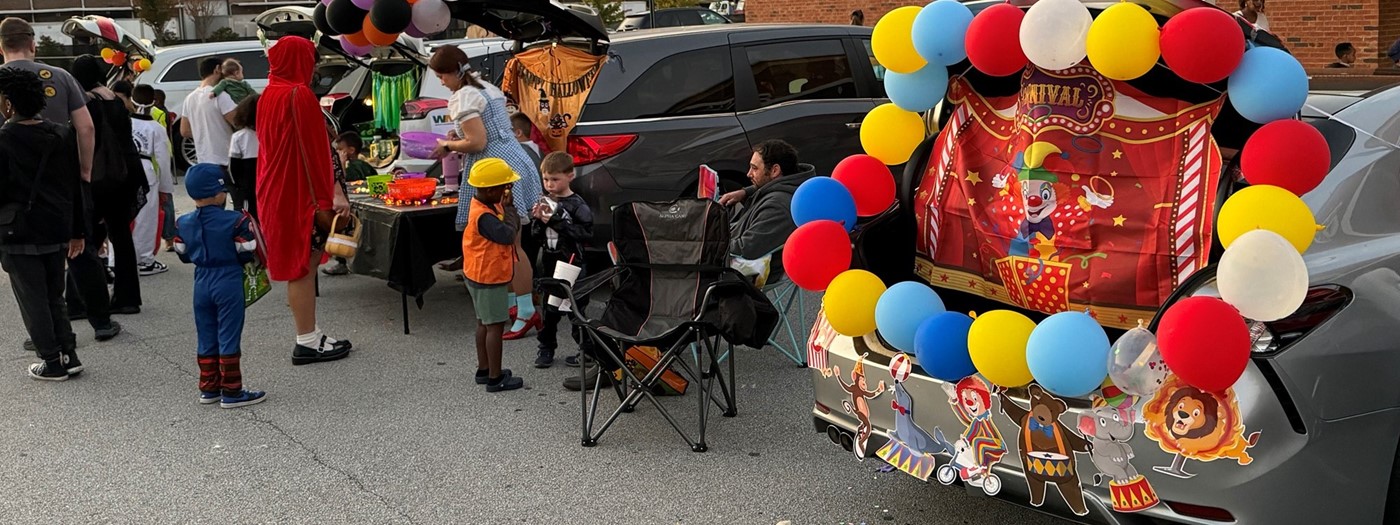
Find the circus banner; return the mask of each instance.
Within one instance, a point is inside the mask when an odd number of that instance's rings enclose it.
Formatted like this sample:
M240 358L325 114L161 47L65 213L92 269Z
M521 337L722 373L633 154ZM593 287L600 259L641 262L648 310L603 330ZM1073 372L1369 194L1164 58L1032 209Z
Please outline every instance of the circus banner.
M937 142L915 199L919 227L917 272L932 285L969 292L1038 312L1087 311L1106 326L1127 328L1150 316L1180 282L1206 263L1212 240L1212 210L1222 159L1209 130L1222 104L1219 100L1193 105L1178 100L1152 96L1122 82L1108 80L1087 66L1052 72L1027 67L1017 93L994 97L981 95L964 77L954 78L948 90L954 113Z

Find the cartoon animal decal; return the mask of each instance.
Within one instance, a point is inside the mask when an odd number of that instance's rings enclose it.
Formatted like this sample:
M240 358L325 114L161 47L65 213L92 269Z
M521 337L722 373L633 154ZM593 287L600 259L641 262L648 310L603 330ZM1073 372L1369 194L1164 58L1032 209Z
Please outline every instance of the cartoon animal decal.
M843 389L850 395L852 399L841 402L844 410L858 419L857 435L853 447L853 452L859 460L863 461L865 457L865 450L872 429L869 416L869 406L868 401L880 396L886 389L885 381L880 381L874 390L869 390L865 376L863 364L865 357L869 354L862 354L857 360L851 372L851 382L847 383L841 377L839 366L832 365L829 373L823 372L827 377L834 376Z
M893 390L894 398L891 402L891 407L894 412L894 427L889 432L889 440L876 454L896 468L925 481L933 471L937 464L933 454L942 450L936 439L914 421L914 400L907 390L905 383L912 369L912 362L905 353L899 353L890 362L890 372L894 382Z
M1089 413L1081 415L1078 427L1080 432L1091 439L1090 459L1099 472L1093 475L1093 485L1099 486L1104 478L1108 478L1112 505L1118 512L1137 512L1154 506L1160 501L1151 486L1130 462L1135 456L1129 443L1135 431L1136 412L1133 405L1137 399L1130 396L1120 396L1117 405L1110 405L1106 399L1097 395L1092 398L1092 408Z
M1253 461L1247 450L1257 444L1261 432L1255 432L1245 435L1245 427L1233 389L1227 389L1223 392L1206 392L1186 384L1174 375L1169 375L1163 386L1144 407L1145 435L1157 443L1162 450L1176 455L1171 465L1154 467L1155 471L1185 479L1195 476L1183 470L1186 460L1211 461L1224 458L1233 459L1240 465L1248 465Z
M938 480L945 485L951 484L956 478L971 486L982 488L989 495L995 495L1001 489L1000 480L991 469L1006 453L1003 437L991 419L991 402L993 390L985 381L976 376L969 376L953 384L944 384L945 393L954 412L965 427L956 442L948 442L941 430L936 428L934 438L940 450L952 456L952 461L940 468Z
M1076 466L1075 453L1089 453L1090 442L1059 423L1058 417L1066 411L1067 405L1064 401L1055 397L1036 384L1031 384L1027 389L1029 393L1029 408L1023 408L1003 394L999 394L1002 412L1018 423L1022 430L1018 441L1022 457L1023 466L1031 497L1030 505L1038 507L1043 504L1048 483L1056 485L1063 499L1076 515L1086 515L1088 511L1083 495Z

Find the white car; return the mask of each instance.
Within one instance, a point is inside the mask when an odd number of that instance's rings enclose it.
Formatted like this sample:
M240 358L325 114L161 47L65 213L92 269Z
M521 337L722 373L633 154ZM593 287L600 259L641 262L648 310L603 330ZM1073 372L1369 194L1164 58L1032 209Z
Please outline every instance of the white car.
M450 93L430 72L425 72L418 97L403 103L400 121L400 133L414 131L428 131L439 134L445 134L453 128L447 116L447 103ZM504 72L505 64L509 60L514 43L509 40L497 38L438 41L428 43L430 50L445 45L456 45L467 54L473 70L483 81L498 84ZM400 167L409 172L428 172L437 161L416 159L403 155L394 163L394 167Z

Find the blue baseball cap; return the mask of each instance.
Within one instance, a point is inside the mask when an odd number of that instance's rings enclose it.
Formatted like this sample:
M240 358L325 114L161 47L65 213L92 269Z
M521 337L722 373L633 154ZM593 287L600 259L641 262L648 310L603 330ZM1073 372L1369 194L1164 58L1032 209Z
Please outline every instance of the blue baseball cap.
M226 191L224 184L224 167L215 164L201 163L189 168L186 172L184 183L191 198L196 200L210 198Z

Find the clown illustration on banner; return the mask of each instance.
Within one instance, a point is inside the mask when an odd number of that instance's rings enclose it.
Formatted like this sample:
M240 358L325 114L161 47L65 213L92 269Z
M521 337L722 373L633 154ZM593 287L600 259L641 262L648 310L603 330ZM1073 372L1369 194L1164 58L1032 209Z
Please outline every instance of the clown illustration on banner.
M1212 241L1212 216L1205 212L1213 201L1222 160L1209 131L1222 101L1195 104L1149 95L1123 82L1108 79L1086 65L1059 71L1025 68L1018 93L1006 96L984 97L967 78L955 77L948 90L953 112L936 142L914 205L919 227L917 272L935 286L959 290L1044 313L1086 310L1103 325L1124 328L1153 313L1180 281L1205 264Z

